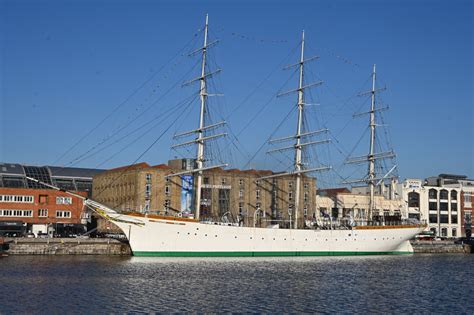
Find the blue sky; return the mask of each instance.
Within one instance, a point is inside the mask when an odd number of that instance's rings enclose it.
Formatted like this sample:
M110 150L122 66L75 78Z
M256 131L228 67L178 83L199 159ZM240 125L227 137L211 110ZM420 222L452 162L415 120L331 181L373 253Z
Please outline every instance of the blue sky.
M307 55L319 55L320 59L308 65L308 79L323 80L325 84L311 91L312 99L320 105L310 109L315 127L329 127L333 144L320 155L323 161L337 166L360 138L368 121L363 118L352 121L352 114L358 110L368 110L369 103L355 95L370 88L369 78L372 65L377 63L378 85L387 87L380 100L391 108L384 115L390 141L396 153L400 178L423 178L441 173L457 173L474 177L473 138L473 1L150 1L1 1L0 5L0 120L0 161L85 167L116 167L138 160L158 164L179 154L169 150L171 133L195 128L197 122L193 115L182 115L180 106L164 119L166 109L191 99L198 86L172 88L175 82L188 80L197 76L196 59L182 55L201 45L199 36L193 36L203 26L205 13L210 15L210 37L221 41L212 51L211 66L222 67L223 72L215 78L216 88L226 96L211 103L239 137L235 153L229 153L234 167L243 167L259 149L295 102L295 97L272 99L278 90L293 89L297 82L290 72L279 69L298 60L297 46L303 29L306 33ZM262 168L279 168L279 163L260 153L251 161L250 166ZM125 125L124 134L148 123L154 128L143 129L121 141L110 136ZM294 120L287 120L288 127L276 132L283 136L294 132ZM363 154L367 149L367 139L353 152ZM166 132L167 127L177 114L183 116ZM156 144L142 154L155 139Z

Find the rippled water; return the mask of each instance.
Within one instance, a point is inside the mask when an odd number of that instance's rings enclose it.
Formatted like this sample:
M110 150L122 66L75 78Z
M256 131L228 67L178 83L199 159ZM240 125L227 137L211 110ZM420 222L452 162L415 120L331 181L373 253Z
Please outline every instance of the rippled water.
M167 312L251 312L390 313L474 313L473 303L474 255L461 255L421 255L354 257L236 258L139 258L52 256L11 256L0 260L0 313L66 313Z

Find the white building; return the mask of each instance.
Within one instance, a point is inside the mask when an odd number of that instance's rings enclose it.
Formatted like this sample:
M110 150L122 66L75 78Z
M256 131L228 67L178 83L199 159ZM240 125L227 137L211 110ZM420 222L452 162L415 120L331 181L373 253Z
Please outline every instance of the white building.
M409 217L418 219L427 223L430 230L434 232L436 236L447 237L458 237L463 234L460 202L461 190L460 185L446 180L441 174L440 177L432 177L423 181L419 179L406 179L402 185L402 197L406 205Z

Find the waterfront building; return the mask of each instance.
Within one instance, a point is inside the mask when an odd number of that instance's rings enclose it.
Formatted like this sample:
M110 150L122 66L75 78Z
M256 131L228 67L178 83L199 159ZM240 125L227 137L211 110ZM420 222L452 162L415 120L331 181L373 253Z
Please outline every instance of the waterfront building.
M267 221L284 226L289 225L290 221L294 219L292 211L295 203L295 179L290 176L285 176L262 179L264 177L275 175L272 171L264 170L241 170L235 169L225 170L218 168L204 171L201 195L201 217L211 220L238 222L243 225L251 226L263 224ZM94 176L93 199L119 211L126 212L136 211L164 215L190 215L193 205L194 184L192 175L168 176L177 173L181 173L185 170L189 170L194 161L189 159L170 160L167 164L152 166L146 163L141 163L112 169ZM299 216L301 221L314 216L316 212L316 179L304 175L301 187L300 211Z
M85 197L90 196L92 191L92 176L103 170L92 169L44 166L34 166L11 163L0 163L0 234L21 234L32 231L35 235L48 233L51 236L58 233L71 234L84 230L87 222L90 218L82 203L82 199L72 196L64 192L52 189L26 178L30 177L68 190L74 191Z
M317 203L317 207L321 218L329 216L334 219L351 218L355 223L360 222L365 222L369 220L399 221L404 218L407 218L407 213L403 204L402 198L396 193L386 188L379 188L374 197L374 203L375 207L372 214L372 218L369 219L369 188L366 186L354 187L350 190L346 188L326 189L318 190Z
M437 236L444 237L459 237L466 234L462 224L463 220L462 216L461 201L461 186L458 182L460 178L467 178L463 176L445 174L441 174L435 177L430 177L424 180L418 179L406 179L402 185L402 194L408 211L409 217L426 221L430 230Z

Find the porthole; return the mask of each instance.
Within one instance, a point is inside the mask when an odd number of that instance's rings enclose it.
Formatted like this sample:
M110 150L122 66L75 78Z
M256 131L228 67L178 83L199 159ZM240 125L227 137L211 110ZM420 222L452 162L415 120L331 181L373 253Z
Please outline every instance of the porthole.
M307 239L304 240L307 241Z
M196 236L197 236L197 233L193 234Z
M204 235L207 237L207 234Z
M253 239L251 236L250 239Z
M217 237L217 235L214 236Z
M272 239L275 240L275 238Z
M236 239L237 239L237 236L233 237Z
M263 236L262 239L263 240L264 240Z

